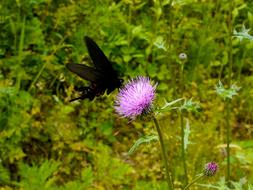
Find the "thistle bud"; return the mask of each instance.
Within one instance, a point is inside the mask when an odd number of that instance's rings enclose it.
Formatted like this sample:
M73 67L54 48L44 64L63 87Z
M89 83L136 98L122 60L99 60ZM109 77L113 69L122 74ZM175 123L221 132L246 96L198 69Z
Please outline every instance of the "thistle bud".
M187 59L187 55L184 53L180 53L179 55L179 59L182 61L186 60Z
M204 175L210 177L210 176L214 176L218 169L218 164L214 162L210 162L206 164L204 168L204 172L203 170Z

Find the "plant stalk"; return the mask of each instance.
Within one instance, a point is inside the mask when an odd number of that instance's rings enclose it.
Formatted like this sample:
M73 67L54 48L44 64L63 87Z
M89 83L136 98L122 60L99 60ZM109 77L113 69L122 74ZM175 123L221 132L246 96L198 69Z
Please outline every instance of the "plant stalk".
M229 57L228 80L228 84L229 88L231 87L232 73L233 55L232 51L233 49L232 45L233 25L233 21L232 14L233 8L232 1L229 1L229 7L228 26L228 33L229 31L228 39L229 37L228 44L229 45L228 52ZM226 181L229 187L230 185L230 141L231 133L230 118L230 114L231 102L229 99L226 103L226 135L227 147L226 145L227 157L227 174Z
M183 110L180 110L180 119L181 135L181 155L183 164L184 174L184 184L182 185L186 186L188 183L188 177L187 166L185 156L185 142L184 135L185 137L184 130L184 117ZM181 97L183 97L184 87L184 68L185 60L183 60L181 61L180 78L180 87L179 92Z
M166 174L167 181L169 190L173 190L173 185L170 174L169 170L168 161L168 160L165 147L163 138L161 130L159 124L157 120L154 115L154 118L153 116L154 121L159 137L160 144L162 152L162 156L163 156L164 163Z
M185 136L184 131L184 122L183 120L184 118L182 110L180 113L180 117L181 133L181 155L183 163L184 175L184 185L185 187L188 183L188 177L187 166L185 156L185 147L184 134Z
M231 101L228 100L226 103L226 139L227 147L226 145L227 159L227 176L226 181L229 187L230 179L230 140L231 142L230 138L231 134L230 117L230 107Z
M169 62L168 65L170 65L170 66L171 80L173 91L173 95L175 96L176 92L176 77L175 70L176 66L175 65L172 61L172 42L173 26L173 21L172 6L173 0L170 0L169 5L168 11L169 13L169 20L168 37L168 58Z
M197 177L186 186L183 190L186 190L197 181L205 175L203 174L201 174Z

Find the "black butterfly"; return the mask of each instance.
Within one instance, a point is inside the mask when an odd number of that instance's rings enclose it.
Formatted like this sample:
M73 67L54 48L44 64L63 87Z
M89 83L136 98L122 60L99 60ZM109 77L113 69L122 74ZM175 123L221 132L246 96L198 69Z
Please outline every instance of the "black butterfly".
M119 79L118 73L114 70L110 62L102 51L94 41L90 38L86 36L85 35L84 39L90 56L93 62L95 67L89 67L83 64L68 63L66 66L69 70L73 72L82 78L91 82L91 83L88 87L84 87L80 89L82 91L82 95L80 97L70 100L70 102L80 99L82 100L86 98L90 99L88 100L92 100L97 96L104 94L106 90L108 95L109 94L114 90L122 85L123 81L122 79Z

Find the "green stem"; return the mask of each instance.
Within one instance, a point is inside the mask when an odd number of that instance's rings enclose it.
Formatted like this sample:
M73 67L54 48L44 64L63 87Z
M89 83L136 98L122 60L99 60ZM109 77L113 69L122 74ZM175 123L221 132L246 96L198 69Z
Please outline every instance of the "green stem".
M228 78L228 83L229 87L231 86L232 74L232 67L233 61L232 46L233 29L232 27L233 23L232 18L232 1L229 0L229 14L228 23L229 37L228 35L229 41L229 48L228 52L229 58L229 63Z
M169 5L169 41L168 39L169 45L169 53L171 51L171 47L172 37L172 28L173 30L172 19L173 21L172 16L173 16L171 12L173 11L171 11L172 9L172 4L173 0L170 0Z
M188 177L187 166L185 156L185 146L184 135L185 137L184 130L184 117L183 110L181 110L180 113L180 118L181 134L181 155L183 163L184 175L184 186L188 184ZM185 60L183 60L181 61L180 78L180 87L179 92L180 90L180 96L183 97L184 87L184 70Z
M33 88L35 84L38 80L42 73L46 67L46 66L49 62L48 58L43 64L41 68L35 77L30 86L28 90L29 91ZM49 57L54 55L60 48L65 47L62 45L67 36L66 36L64 37L63 37L58 45L54 48L52 53L49 55L47 56Z
M186 190L197 181L205 175L203 174L201 174L197 177L186 186L183 190Z
M170 0L169 5L168 11L169 13L169 22L168 39L168 61L169 61L168 65L170 65L170 72L172 77L171 78L171 83L173 84L171 84L173 88L173 95L177 94L176 93L176 80L175 67L177 67L173 64L172 59L172 42L173 26L173 21L172 6L173 0Z
M185 135L184 132L184 122L183 120L184 118L182 110L180 113L180 117L181 133L181 154L183 163L184 173L184 187L187 183L188 185L188 177L187 166L185 156L185 148L184 144L185 146L184 135Z
M129 22L128 29L127 39L128 43L128 47L130 47L131 39L131 26L132 12L132 5L130 2L129 6L128 15L128 24Z
M21 33L20 38L18 52L18 59L19 67L22 65L23 60L24 56L23 53L24 41L25 35L26 19L24 16L22 23ZM22 72L18 72L17 74L16 87L17 91L19 91L21 82L21 78L23 73ZM22 71L20 68L18 68L18 70L20 69Z
M231 134L230 117L230 107L231 101L227 101L226 104L226 139L227 147L226 145L227 157L227 176L226 181L229 187L230 179L230 138Z
M35 77L30 86L28 90L29 92L33 86L34 87L35 84L41 75L44 70L46 66L47 62L45 62L42 66L41 68Z
M154 121L159 137L160 144L162 152L165 168L167 180L168 185L169 189L169 190L173 190L173 185L170 174L169 170L168 161L168 160L165 147L164 144L164 142L161 130L158 122L156 118L154 117L156 116L153 117Z
M232 74L233 54L232 53L232 43L233 27L232 29L233 21L232 14L233 8L232 1L229 0L229 7L228 26L229 33L228 37L229 39L228 42L229 47L228 51L229 59L228 78L228 84L229 88L231 86ZM230 138L231 134L230 117L230 109L231 101L227 101L226 106L226 129L227 137L226 142L227 140L227 145L226 149L227 151L227 176L226 181L229 187L230 177Z

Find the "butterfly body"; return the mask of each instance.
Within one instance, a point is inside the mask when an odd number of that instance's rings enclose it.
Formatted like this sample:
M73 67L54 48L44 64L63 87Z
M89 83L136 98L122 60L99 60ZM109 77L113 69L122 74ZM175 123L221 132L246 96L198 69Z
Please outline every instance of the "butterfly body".
M82 78L91 82L91 83L88 87L84 87L81 89L82 93L83 94L79 97L73 99L69 101L74 101L80 99L82 100L88 98L86 99L92 100L97 96L99 96L105 93L109 94L115 89L120 87L123 82L123 80L119 78L118 74L113 68L111 63L107 58L102 51L94 41L90 38L86 36L84 39L90 56L93 62L95 67L90 67L83 64L68 63L66 66L69 70L73 72Z

